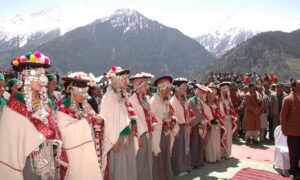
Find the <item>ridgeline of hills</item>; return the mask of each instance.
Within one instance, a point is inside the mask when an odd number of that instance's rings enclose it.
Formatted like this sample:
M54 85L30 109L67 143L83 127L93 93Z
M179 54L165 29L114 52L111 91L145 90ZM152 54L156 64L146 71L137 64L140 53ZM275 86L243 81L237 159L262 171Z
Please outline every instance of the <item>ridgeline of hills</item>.
M227 31L216 30L214 34L207 34L196 39L203 45L200 45L196 40L186 36L176 29L168 27L147 18L138 12L127 9L120 9L110 16L105 18L99 19L87 25L80 27L74 25L65 27L64 21L60 19L58 8L51 11L46 11L26 17L18 16L14 19L6 20L0 19L0 35L0 69L10 69L10 61L17 56L22 55L28 51L40 51L49 56L52 61L53 69L61 73L81 70L99 75L107 71L114 65L130 68L133 73L144 71L152 73L158 76L167 74L175 77L182 76L204 80L209 72L230 72L234 71L245 72L255 71L260 74L274 72L282 79L286 80L292 77L300 78L300 30L289 33L279 32L267 32L254 35L258 32L251 31L241 28L231 28ZM20 35L8 30L19 27L26 30ZM31 21L45 22L50 26L35 26ZM204 45L212 54L203 47ZM6 31L5 27L10 27ZM19 48L15 48L17 43ZM36 24L43 25L41 22ZM216 55L218 59L214 60Z
M49 56L52 61L53 69L59 72L65 73L71 70L73 71L80 70L88 72L92 72L98 75L108 71L114 65L120 66L131 69L135 73L142 71L146 71L154 74L157 76L168 74L176 77L179 76L191 77L200 69L213 62L215 58L202 46L195 40L183 34L176 29L168 27L147 18L138 12L126 9L122 9L117 11L109 17L97 20L92 23L82 27L77 28L42 44L28 45L18 49L8 50L0 53L0 68L9 68L9 60L13 58L11 54L20 55L29 50L32 51L38 50Z
M232 49L218 59L212 64L207 67L205 72L199 73L197 77L202 80L206 78L209 72L243 72L243 73L255 71L259 74L273 72L279 75L279 78L283 80L287 80L291 78L291 77L300 78L300 30L297 30L290 33L280 32L281 31L269 32L261 33L248 40Z

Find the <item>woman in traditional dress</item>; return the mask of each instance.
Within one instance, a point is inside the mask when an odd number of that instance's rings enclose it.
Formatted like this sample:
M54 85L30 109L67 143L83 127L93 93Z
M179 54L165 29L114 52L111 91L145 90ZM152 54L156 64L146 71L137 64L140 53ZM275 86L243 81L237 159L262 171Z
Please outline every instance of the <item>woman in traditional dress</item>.
M134 139L137 131L135 114L132 108L132 106L128 101L128 95L127 91L129 70L125 70L120 67L113 66L107 74L107 78L110 80L109 85L104 95L101 103L100 112L101 117L103 117L104 121L104 138L103 145L102 168L102 172L105 173L105 179L116 180L137 180L136 153L136 149L134 145Z
M219 106L219 102L217 99L217 91L218 91L216 87L212 82L208 87L212 89L212 93L208 93L207 99L204 103L203 108L203 114L210 128L207 142L205 152L206 161L211 163L220 162L221 160L221 145L222 140L224 140L224 136L221 135L221 128L223 131L224 124L223 123L222 117Z
M131 82L132 81L134 93L132 95L129 99L129 101L132 105L133 109L136 114L137 122L137 135L139 146L137 153L137 179L148 180L153 180L152 171L152 138L153 124L155 121L154 115L152 114L150 106L149 99L146 94L149 88L148 80L154 76L150 74L142 72L130 77Z
M179 128L176 124L176 119L174 115L174 111L169 101L172 82L172 77L168 76L164 76L155 80L154 84L157 88L157 92L154 94L150 100L150 106L152 111L157 119L157 123L154 127L153 137L152 141L153 151L153 179L162 180L169 180L173 179L173 174L171 166L171 152L174 140L175 137L179 130Z
M195 95L196 96L191 97L189 101L189 104L191 108L195 115L195 120L194 118L191 122L191 129L190 142L191 160L191 164L193 168L198 168L204 165L204 154L205 141L207 138L208 133L205 124L205 120L202 114L203 108L203 104L206 98L206 94L211 91L210 90L210 89L202 85L196 84Z
M50 67L50 59L39 52L33 53L29 52L22 56L21 56L12 61L13 69L22 73L20 78L24 81L23 94L17 91L12 94L6 106L3 110L0 122L0 177L3 179L29 179L31 180L40 179L57 178L57 174L55 165L61 165L60 174L60 178L64 179L66 165L61 158L61 147L62 143L54 120L52 111L48 102L47 87L48 80L45 74L45 68Z
M173 85L175 86L175 92L173 96L170 101L171 104L174 110L174 114L177 122L180 128L179 132L174 140L174 144L172 150L172 159L171 157L172 164L173 174L181 176L187 175L192 168L191 165L190 142L190 133L191 129L190 125L191 121L195 118L194 114L187 101L186 94L188 80L185 78L178 78L173 81Z
M224 82L219 85L219 86L221 90L220 101L220 107L221 113L224 118L224 123L226 130L226 145L223 149L222 147L222 157L226 158L226 159L230 157L231 156L231 152L233 135L234 131L237 129L237 125L236 120L237 122L237 116L230 98L230 93L229 89L230 83L228 82Z
M67 174L67 179L79 179L77 180L86 179L92 179L90 180L102 179L99 162L99 157L96 152L92 126L94 124L101 123L100 117L97 116L90 106L87 101L87 97L88 85L91 81L91 77L86 74L82 72L74 72L65 77L61 78L65 81L70 83L67 89L67 93L69 93L69 95L64 101L59 108L56 114L57 115L58 127L61 133L66 152L68 156L69 164L69 168Z

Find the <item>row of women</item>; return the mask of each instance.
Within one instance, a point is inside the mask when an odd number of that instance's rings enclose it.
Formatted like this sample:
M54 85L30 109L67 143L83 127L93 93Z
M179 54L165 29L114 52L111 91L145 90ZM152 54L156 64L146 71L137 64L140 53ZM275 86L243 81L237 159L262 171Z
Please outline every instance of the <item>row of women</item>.
M154 76L148 73L139 73L129 78L130 71L122 68L113 66L106 75L109 83L101 102L99 114L95 113L87 101L88 87L95 85L95 80L93 75L80 72L73 72L62 78L67 85L65 96L59 99L53 93L53 86L57 79L53 74L47 74L45 69L51 66L49 58L39 52L18 56L12 63L13 69L19 72L19 81L23 82L18 91L11 92L9 100L5 103L1 103L0 134L0 177L7 180L24 179L65 179L92 180L96 179L127 180L153 180L166 180L173 179L173 175L186 175L194 168L202 167L204 160L211 163L219 162L223 158L229 158L231 153L232 134L235 129L236 115L229 97L228 84L224 83L217 87L212 84L208 87L197 84L195 90L195 96L187 100L186 93L188 80L184 78L174 79L168 75L155 79L156 91L151 98L147 93L149 89L149 80ZM4 77L0 75L1 102L2 98ZM133 86L132 93L128 94L128 85L131 81ZM222 95L217 95L220 89Z

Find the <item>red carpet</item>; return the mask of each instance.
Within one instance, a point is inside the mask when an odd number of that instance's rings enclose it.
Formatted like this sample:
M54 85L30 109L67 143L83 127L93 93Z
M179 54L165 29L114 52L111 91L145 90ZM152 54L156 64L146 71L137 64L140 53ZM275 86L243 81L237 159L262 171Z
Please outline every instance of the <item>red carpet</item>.
M285 180L290 179L286 177L282 177L281 175L261 170L254 169L250 168L243 168L236 174L230 179L235 180Z
M232 147L232 156L238 159L243 159L256 161L261 162L269 163L273 163L274 159L274 149L260 149L252 147L246 146L237 145L233 144Z

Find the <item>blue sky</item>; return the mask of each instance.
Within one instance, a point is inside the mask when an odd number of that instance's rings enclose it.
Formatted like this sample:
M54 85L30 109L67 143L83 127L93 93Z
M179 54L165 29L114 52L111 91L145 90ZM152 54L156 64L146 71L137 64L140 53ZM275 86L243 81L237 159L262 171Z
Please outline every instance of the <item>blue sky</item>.
M242 26L248 26L255 29L259 28L263 30L278 30L289 31L300 28L300 0L250 0L246 1L238 0L166 0L129 0L125 1L107 0L86 0L82 1L76 0L0 0L0 17L12 17L18 14L28 14L59 6L67 6L74 7L74 12L79 11L84 11L85 16L99 18L112 14L116 9L123 8L129 8L139 11L147 17L158 21L168 26L177 28L189 36L194 36L208 31L213 28L221 25L226 19L230 18L231 24L236 24Z

